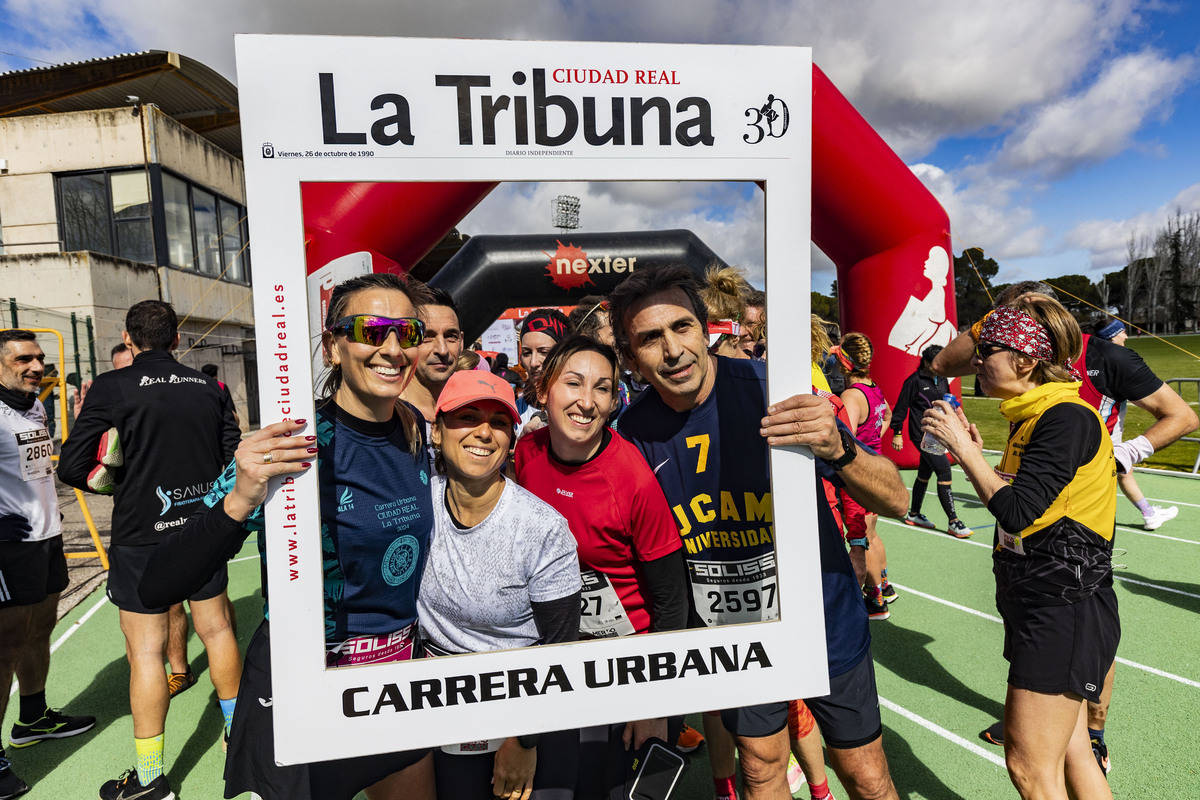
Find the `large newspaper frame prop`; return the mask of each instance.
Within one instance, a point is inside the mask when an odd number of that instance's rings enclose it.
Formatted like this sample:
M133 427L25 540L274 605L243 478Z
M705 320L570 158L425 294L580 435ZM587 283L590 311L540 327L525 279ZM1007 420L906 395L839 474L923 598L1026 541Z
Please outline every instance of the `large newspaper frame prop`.
M811 52L802 48L243 35L236 42L247 187L255 255L255 305L262 418L314 419L300 183L310 181L438 181L679 180L758 181L766 190L766 253L772 342L768 390L772 402L809 390L809 266L811 141ZM807 449L772 451L774 505L781 611L776 621L340 669L325 669L317 473L274 484L266 507L276 759L290 764L821 695L828 692L813 469ZM327 130L368 132L379 118L393 115L410 126L412 143L326 144ZM484 144L480 107L480 94L514 97L513 108L527 115L527 144L519 144L511 112L496 116L495 144ZM595 98L595 127L608 128L614 100L626 110L624 144L589 145L584 136L584 97ZM670 113L670 140L661 143L655 110L644 118L644 144L634 144L631 98L666 98ZM557 147L542 143L565 128L564 103L580 112L576 134ZM437 76L486 76L489 88L469 87ZM407 110L391 101L372 111L372 100L382 95L403 96ZM473 145L460 140L460 122L471 129Z

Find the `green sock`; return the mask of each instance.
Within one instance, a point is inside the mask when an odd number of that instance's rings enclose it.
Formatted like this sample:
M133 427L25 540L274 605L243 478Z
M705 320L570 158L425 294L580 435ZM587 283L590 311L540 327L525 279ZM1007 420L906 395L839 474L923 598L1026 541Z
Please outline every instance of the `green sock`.
M146 787L164 772L163 752L164 748L164 734L144 739L134 739L137 756L137 771L139 781L142 787Z

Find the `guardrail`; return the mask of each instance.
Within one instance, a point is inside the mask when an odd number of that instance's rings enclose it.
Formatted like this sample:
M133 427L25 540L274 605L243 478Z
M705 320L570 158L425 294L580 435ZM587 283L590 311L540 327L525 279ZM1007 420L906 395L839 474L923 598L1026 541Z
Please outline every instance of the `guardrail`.
M1186 397L1183 390L1184 385L1192 385L1196 392L1197 402L1200 402L1200 378L1170 378L1163 382L1172 387L1186 402ZM1177 441L1196 443L1200 443L1200 438L1196 437L1182 437ZM1198 454L1192 470L1192 474L1196 474L1200 469L1200 452Z

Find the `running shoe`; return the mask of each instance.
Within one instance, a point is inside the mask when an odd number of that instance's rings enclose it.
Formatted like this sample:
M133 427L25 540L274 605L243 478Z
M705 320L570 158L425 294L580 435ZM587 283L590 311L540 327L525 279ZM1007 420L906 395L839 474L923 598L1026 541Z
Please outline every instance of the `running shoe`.
M176 795L171 790L165 773L160 775L144 788L141 784L136 769L132 769L125 772L120 778L106 782L99 791L99 800L175 800Z
M68 716L55 709L48 708L43 717L28 725L18 722L14 723L10 733L11 745L16 748L31 746L43 740L66 738L86 732L95 725L96 719L91 716Z
M191 669L184 673L170 673L167 680L169 695L172 698L196 684L197 680Z
M876 600L870 597L864 597L864 601L870 621L882 621L887 620L890 616L890 612L886 603L881 600Z
M973 532L960 520L957 519L950 522L948 528L948 533L958 539L965 539L970 537Z
M1178 513L1178 509L1176 506L1164 507L1151 505L1150 509L1150 513L1144 516L1143 526L1145 530L1151 531L1156 530L1165 523L1173 519Z
M1091 743L1092 750L1098 764L1106 776L1110 773L1112 767L1108 752L1108 748L1100 739L1092 738Z
M998 746L1002 747L1004 743L1003 730L1003 720L994 723L994 724L980 733L980 737L985 741Z
M790 753L787 772L787 777L790 793L794 795L806 781L805 775L794 755Z
M882 584L882 598L884 602L889 604L894 602L898 597L896 590L890 582L886 581Z
M692 753L705 743L704 736L697 730L686 724L684 724L677 738L676 745L676 751L683 753Z
M7 759L0 757L0 800L9 800L9 798L15 798L28 792L30 787L11 770L10 763Z
M920 513L908 512L902 520L907 524L927 529L935 529L936 527L926 516Z

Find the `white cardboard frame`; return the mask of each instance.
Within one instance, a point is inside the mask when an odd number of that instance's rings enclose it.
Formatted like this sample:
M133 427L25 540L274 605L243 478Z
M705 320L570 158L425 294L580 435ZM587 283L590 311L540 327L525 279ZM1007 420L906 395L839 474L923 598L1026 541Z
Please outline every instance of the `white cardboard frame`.
M768 383L771 402L809 391L809 267L811 155L811 53L808 48L240 35L236 42L246 179L254 253L255 306L262 420L313 419L300 183L307 181L755 180L766 189L766 267L772 342ZM828 692L813 469L807 449L772 451L773 495L782 617L771 622L331 670L324 669L321 557L315 470L273 489L266 507L276 759L289 764L821 695ZM607 130L612 98L625 98L627 132L630 97L665 97L671 105L672 128L699 115L696 105L677 111L683 98L700 98L710 109L711 144L660 144L653 120L646 125L646 144L592 146L584 142L582 112L584 96L595 97L599 128ZM534 139L532 79L515 85L514 73L530 76L544 68L548 94L566 96L580 111L580 131L562 146L517 146L511 116L498 117L496 145L481 144L478 93L528 97L529 138ZM398 93L408 100L414 144L333 145L324 143L318 73L334 74L338 130L366 132L386 111L370 110L377 94ZM651 681L588 686L589 663L603 680L610 659L634 659L626 664L683 666L693 650L710 666L737 648L737 668ZM460 144L457 89L434 84L436 75L489 76L491 86L471 93L474 145ZM448 679L475 680L475 702L417 708L411 699L415 685L447 687ZM534 669L546 694L483 700L483 684L506 696L512 671ZM566 68L607 71L612 83L557 83ZM564 126L560 110L549 108L547 128L553 133ZM376 705L399 694L408 710ZM571 688L555 685L550 676L564 676Z

